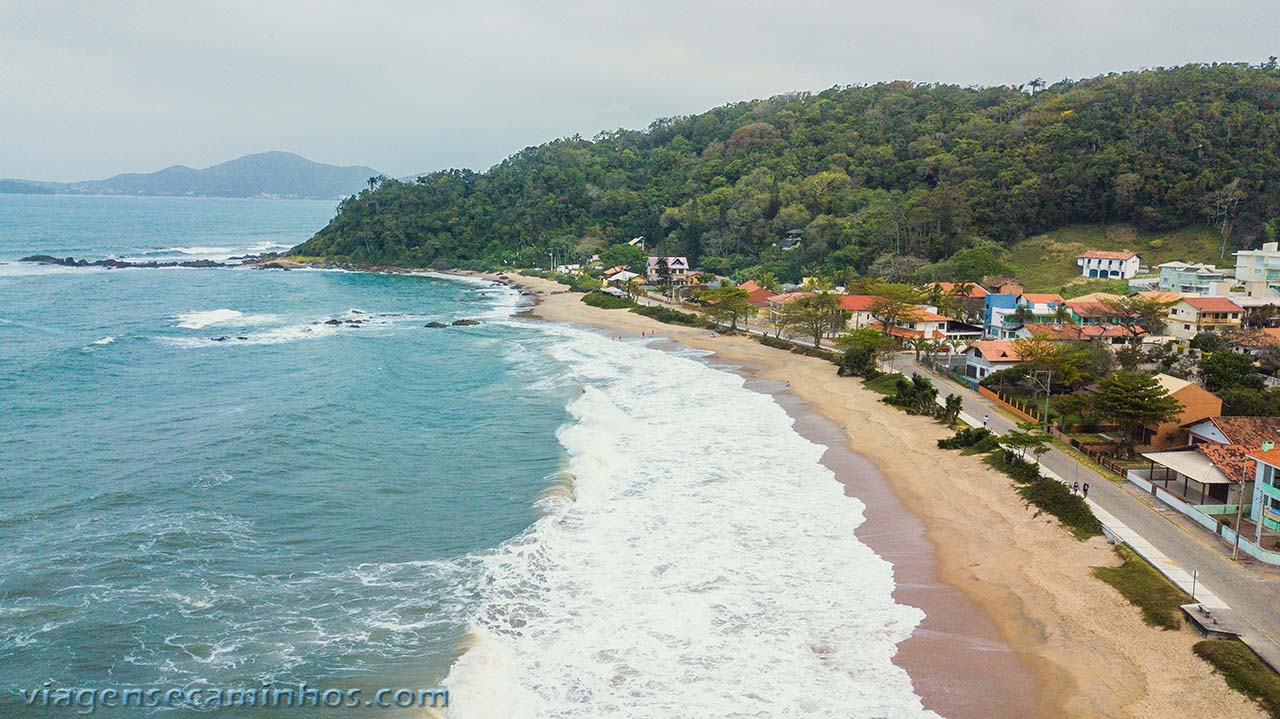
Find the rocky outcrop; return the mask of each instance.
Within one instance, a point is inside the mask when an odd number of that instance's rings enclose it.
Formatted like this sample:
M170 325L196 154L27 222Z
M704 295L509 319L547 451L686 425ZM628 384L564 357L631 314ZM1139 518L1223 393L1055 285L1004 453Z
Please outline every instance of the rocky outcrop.
M480 324L479 321L472 319L459 319L450 323L454 326L472 326Z
M206 259L185 261L158 262L154 261L142 262L130 262L112 258L96 260L77 259L73 257L59 258L46 255L35 255L22 258L20 261L33 263L71 267L101 267L109 269L138 268L166 268L173 267L202 268L225 267L226 263Z

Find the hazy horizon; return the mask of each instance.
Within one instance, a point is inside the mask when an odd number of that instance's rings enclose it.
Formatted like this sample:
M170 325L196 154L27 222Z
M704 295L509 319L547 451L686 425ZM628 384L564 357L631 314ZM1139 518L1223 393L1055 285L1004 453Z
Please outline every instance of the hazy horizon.
M603 130L646 127L655 118L697 113L731 102L842 85L898 80L969 85L1012 85L1199 62L1263 62L1280 51L1273 29L1280 25L1280 4L1263 0L1226 0L1211 7L1183 0L1118 7L1092 0L1064 8L1009 8L991 0L966 7L930 0L884 8L770 0L747 7L726 2L650 3L641 8L610 0L583 7L562 1L535 10L507 0L480 6L432 8L397 0L366 7L194 2L179 6L127 3L102 9L57 1L33 7L0 0L0 94L15 110L0 114L0 177L76 182L181 165L202 168L249 154L279 149L333 165L368 165L397 178L448 167L487 168L523 147L574 134L590 137Z

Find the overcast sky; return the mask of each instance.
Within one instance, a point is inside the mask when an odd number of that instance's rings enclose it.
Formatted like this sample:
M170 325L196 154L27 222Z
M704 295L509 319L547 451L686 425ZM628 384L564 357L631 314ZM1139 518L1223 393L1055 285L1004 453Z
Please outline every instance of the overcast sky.
M484 169L524 146L561 136L621 127L643 128L655 117L694 113L731 101L835 85L905 79L963 84L1020 84L1038 76L1050 81L1128 69L1214 61L1260 62L1280 53L1280 0L1077 0L1066 4L1023 0L771 1L747 0L516 2L511 0L295 2L291 0L114 2L106 3L0 0L0 177L58 180L95 179L126 171L152 171L174 163L202 167L248 153L278 148L335 164L368 164L396 177L455 165Z

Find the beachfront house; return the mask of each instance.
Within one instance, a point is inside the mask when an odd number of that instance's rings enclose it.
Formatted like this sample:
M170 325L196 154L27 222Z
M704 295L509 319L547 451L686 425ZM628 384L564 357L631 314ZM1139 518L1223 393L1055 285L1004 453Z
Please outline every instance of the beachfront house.
M648 257L646 274L648 282L655 285L669 284L677 287L684 286L687 282L690 275L690 267L686 257Z
M1165 332L1179 340L1189 341L1202 332L1228 332L1240 328L1244 310L1229 299L1218 297L1185 297L1170 307Z
M1215 284L1225 280L1225 272L1212 265L1204 264L1192 264L1176 261L1157 265L1160 272L1156 287L1159 291L1172 293L1201 295L1210 294Z
M1091 278L1107 278L1130 279L1138 274L1141 259L1137 253L1130 251L1115 251L1089 250L1077 257L1077 263L1081 270L1081 276Z
M840 295L840 308L846 318L846 326L850 329L860 329L870 327L877 322L871 313L878 297L869 295Z
M1263 451L1263 447L1280 441L1280 417L1231 417L1215 416L1187 424L1188 444L1172 450L1148 452L1142 454L1149 462L1148 469L1137 472L1140 478L1157 484L1180 500L1209 515L1235 513L1240 497L1248 499L1254 495L1255 461L1250 455Z
M965 374L974 384L993 373L1014 366L1022 360L1012 340L981 340L972 343L965 352L966 361Z
M1262 529L1280 533L1280 452L1272 440L1263 444L1259 451L1249 453L1250 458L1256 461L1254 489L1249 516L1255 527L1254 542L1260 544Z
M739 289L747 292L747 299L749 304L756 309L757 316L763 320L767 320L769 316L769 299L779 294L760 285L752 279L739 285Z

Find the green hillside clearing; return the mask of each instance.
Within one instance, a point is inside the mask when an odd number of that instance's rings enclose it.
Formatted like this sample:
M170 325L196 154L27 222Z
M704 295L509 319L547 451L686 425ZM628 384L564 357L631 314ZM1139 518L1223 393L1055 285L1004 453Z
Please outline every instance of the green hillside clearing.
M1144 267L1152 267L1168 261L1203 262L1216 264L1220 267L1234 266L1233 249L1228 245L1226 259L1221 258L1221 237L1214 229L1203 226L1195 226L1167 232L1146 232L1125 224L1079 225L1059 229L1015 243L1010 249L1007 260L1029 291L1057 291L1065 285L1087 281L1080 273L1075 257L1087 250L1132 250L1139 253Z

